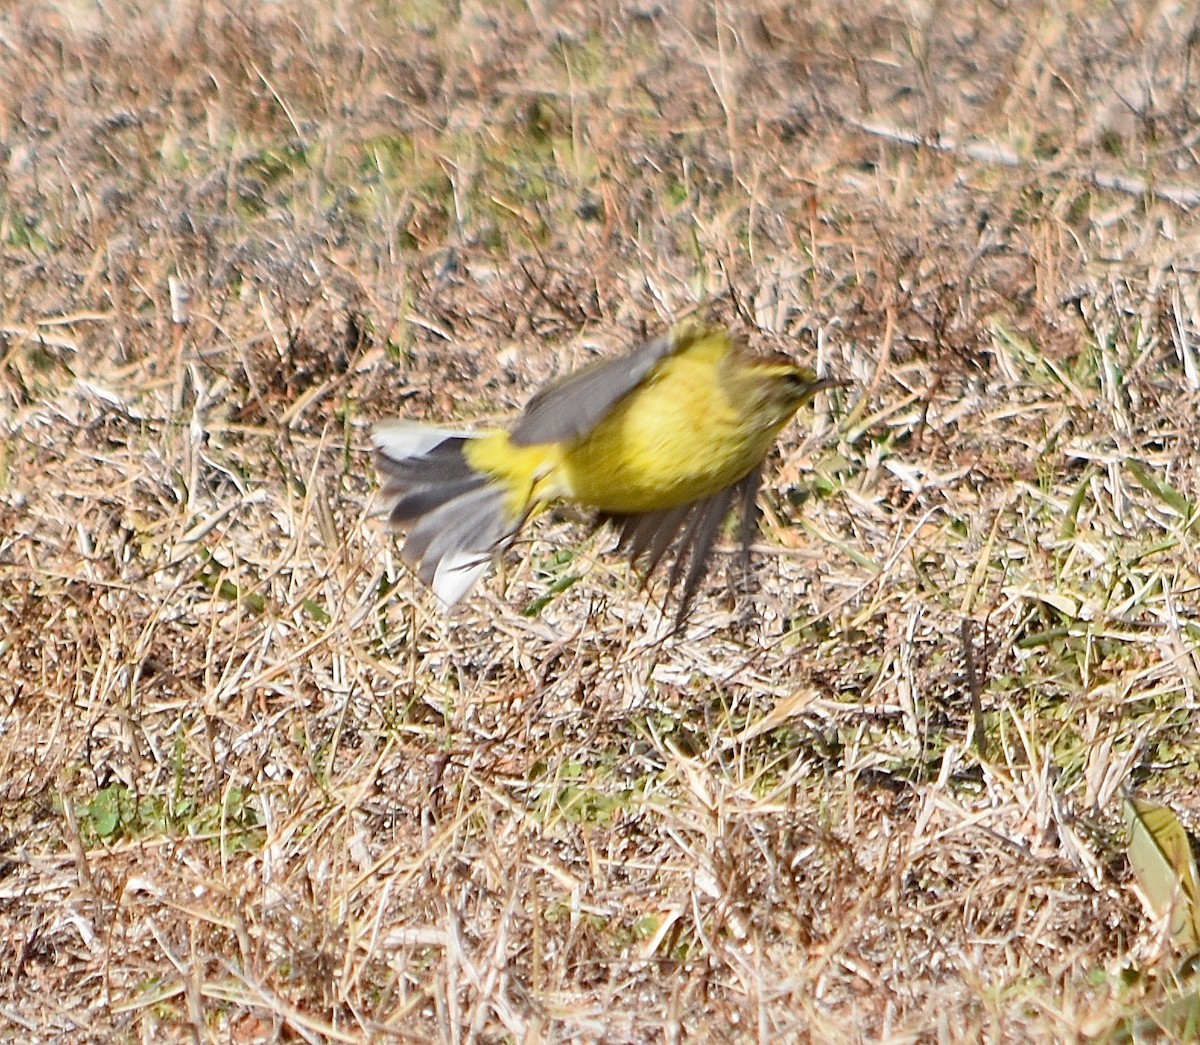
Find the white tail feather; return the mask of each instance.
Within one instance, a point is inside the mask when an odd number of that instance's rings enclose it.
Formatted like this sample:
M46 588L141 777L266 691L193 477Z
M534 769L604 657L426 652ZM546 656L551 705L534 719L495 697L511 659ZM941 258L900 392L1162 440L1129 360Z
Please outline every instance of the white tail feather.
M379 422L373 429L372 438L377 449L388 457L397 462L424 456L448 439L455 437L474 437L476 433L465 431L456 431L399 419Z
M438 563L432 583L434 593L447 609L453 606L462 599L491 564L492 554L481 555L477 552L448 552Z
M464 441L477 433L460 432L399 420L381 422L373 431L379 469L384 481L380 497L393 529L407 532L402 556L447 608L458 602L486 570L495 555L510 541L523 520L523 513L514 514L504 487L473 467L463 452Z

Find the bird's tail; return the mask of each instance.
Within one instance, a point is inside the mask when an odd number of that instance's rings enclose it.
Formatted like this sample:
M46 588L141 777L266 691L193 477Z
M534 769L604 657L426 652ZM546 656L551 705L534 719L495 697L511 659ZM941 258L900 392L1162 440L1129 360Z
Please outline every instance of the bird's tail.
M522 499L504 479L473 466L466 450L481 437L398 420L379 423L373 431L377 466L383 481L381 493L391 529L408 532L402 551L404 560L447 606L452 606L467 593L495 556L514 537L528 510L528 498Z

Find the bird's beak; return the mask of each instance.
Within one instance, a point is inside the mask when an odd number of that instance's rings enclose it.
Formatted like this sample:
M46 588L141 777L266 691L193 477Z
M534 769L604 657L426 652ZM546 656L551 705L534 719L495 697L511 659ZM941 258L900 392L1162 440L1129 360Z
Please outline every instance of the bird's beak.
M812 394L816 394L822 391L837 387L850 387L853 382L846 380L827 376L816 380L811 387Z

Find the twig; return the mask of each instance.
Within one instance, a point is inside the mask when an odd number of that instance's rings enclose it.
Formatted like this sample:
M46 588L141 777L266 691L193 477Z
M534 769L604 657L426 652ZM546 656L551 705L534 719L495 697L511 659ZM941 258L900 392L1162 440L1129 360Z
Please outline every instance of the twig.
M921 135L914 132L870 121L862 121L842 116L844 122L868 134L915 147L922 147L963 156L989 164L1022 169L1049 176L1072 176L1091 183L1099 188L1137 196L1153 195L1186 210L1200 204L1200 189L1176 183L1159 183L1147 178L1110 171L1086 170L1063 165L1055 166L1038 164L1021 158L1014 150L1002 145L979 140L962 142L948 134Z

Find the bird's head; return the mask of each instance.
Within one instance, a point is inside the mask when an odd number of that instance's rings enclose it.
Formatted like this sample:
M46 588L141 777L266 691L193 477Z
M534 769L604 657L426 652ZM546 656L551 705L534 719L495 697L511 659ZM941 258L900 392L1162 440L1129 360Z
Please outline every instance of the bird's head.
M797 363L786 355L749 356L740 353L729 356L728 377L730 385L745 416L754 418L758 427L777 430L790 419L798 409L810 402L817 394L826 389L847 385L845 381L831 377L819 377L811 368Z

